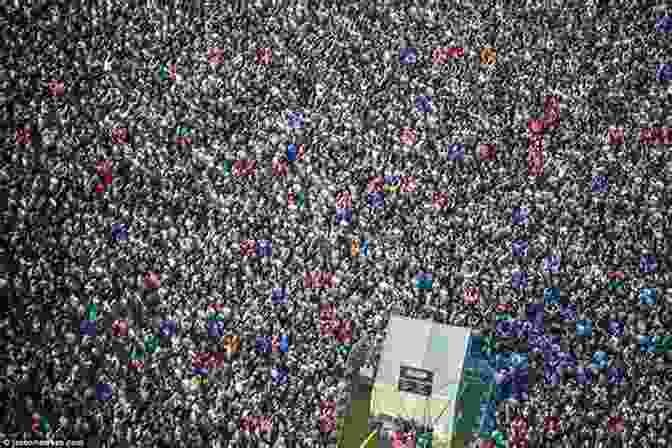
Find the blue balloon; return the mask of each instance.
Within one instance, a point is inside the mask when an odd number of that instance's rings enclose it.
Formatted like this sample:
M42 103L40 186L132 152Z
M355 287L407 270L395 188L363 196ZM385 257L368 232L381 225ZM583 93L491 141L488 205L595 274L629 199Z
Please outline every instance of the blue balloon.
M293 144L289 144L287 148L287 157L288 161L295 161L297 157L298 150L297 145Z

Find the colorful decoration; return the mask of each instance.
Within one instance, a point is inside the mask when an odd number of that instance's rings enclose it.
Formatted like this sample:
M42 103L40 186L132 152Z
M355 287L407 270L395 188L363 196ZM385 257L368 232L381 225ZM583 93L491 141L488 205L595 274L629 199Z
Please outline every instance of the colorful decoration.
M260 48L256 50L256 62L261 65L270 65L272 61L272 52L271 48Z
M544 431L552 433L556 433L560 431L560 419L556 416L545 416L544 419Z
M321 272L307 272L304 276L304 288L333 288L335 285L335 278L333 273Z
M17 129L15 135L15 140L16 144L23 145L30 145L32 142L32 130L29 128L25 128L21 129Z
M403 127L400 132L400 140L402 144L407 145L414 145L417 141L417 134L416 130L408 127Z
M192 137L191 136L192 132L192 128L179 127L178 126L177 131L176 143L180 145L193 143Z
M320 414L319 418L320 428L323 433L329 433L335 430L336 424L336 420L335 403L332 401L322 401L320 404Z
M535 177L543 175L544 165L544 156L543 151L539 150L529 150L528 153L528 172L529 176Z
M236 160L233 164L232 171L233 175L237 177L250 176L254 176L256 173L256 160L248 160L242 159L240 160Z
M417 188L417 181L415 177L411 176L402 176L400 182L400 191L403 193L410 193L414 192Z
M52 97L59 97L64 95L65 90L65 86L63 82L61 81L60 81L53 80L48 83L48 87L49 93Z
M463 291L464 299L463 297L464 303L471 305L480 303L480 289L477 287L466 287Z
M447 192L434 192L432 198L432 205L434 209L441 210L448 208L449 204L450 204L450 200L449 196Z
M220 48L209 48L207 58L209 63L216 66L222 64L224 61L224 49Z
M240 244L240 252L241 256L247 257L254 256L256 252L256 241L254 240L243 240Z
M622 416L610 416L607 421L607 428L610 433L614 434L618 434L622 433L625 429L625 422Z
M112 332L113 336L118 337L124 337L128 336L129 330L128 320L115 320L112 325Z
M416 437L415 432L406 432L394 431L391 436L392 448L416 448Z
M352 194L348 191L342 191L336 194L336 205L337 209L352 209Z
M560 121L560 100L558 96L547 96L545 100L544 107L544 116L543 120L545 129L549 129L558 128Z
M114 128L111 132L113 144L119 145L123 145L128 144L129 140L129 134L127 128Z
M531 139L538 135L542 134L544 129L544 121L539 119L531 119L529 120L528 121L528 137Z
M458 47L440 47L434 49L432 53L432 63L438 65L443 65L447 63L451 58L462 57L464 56L464 48Z
M161 285L160 276L158 273L154 272L149 272L145 274L144 279L144 284L145 288L150 289L156 289L160 288Z
M623 128L618 128L610 127L608 130L608 145L620 145L624 144L624 132Z
M492 144L480 144L478 147L478 151L479 157L481 161L492 161L496 160L496 145Z
M288 164L286 160L273 159L272 164L272 172L273 176L279 177L283 177L287 176L288 172Z

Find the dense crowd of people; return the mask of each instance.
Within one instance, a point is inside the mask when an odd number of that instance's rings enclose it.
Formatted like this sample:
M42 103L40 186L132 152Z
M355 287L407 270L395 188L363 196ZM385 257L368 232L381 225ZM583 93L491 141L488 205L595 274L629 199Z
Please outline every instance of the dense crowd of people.
M592 384L577 384L576 369L564 369L560 384L544 380L543 356L531 355L529 399L499 403L496 427L507 434L515 417L527 418L531 446L663 447L672 444L671 353L642 350L642 337L664 337L672 326L672 289L669 212L672 163L663 149L636 143L637 129L665 119L663 89L649 80L647 57L670 46L668 34L651 38L650 22L659 12L586 6L586 11L557 6L546 10L529 2L519 8L414 6L401 8L394 2L311 4L300 2L186 5L184 9L117 5L81 8L50 2L4 5L3 40L7 52L0 75L5 143L0 170L3 197L8 198L2 236L6 251L1 287L9 305L1 323L3 349L1 439L83 439L86 446L255 446L292 447L335 446L335 429L322 423L329 407L346 392L348 347L365 336L380 344L390 313L470 327L482 335L495 335L495 306L505 303L522 316L530 303L544 303L544 289L557 286L563 304L575 303L579 319L596 323L592 337L577 336L576 322L556 323L559 307L547 306L544 319L561 334L561 349L575 353L579 366L589 368L596 350L625 371L622 384L611 384L599 369ZM562 126L547 136L544 175L533 178L526 175L526 120L538 114L547 92L562 97ZM372 176L414 176L417 190L386 194L384 208L369 207L366 190ZM351 322L349 341L321 334L321 309L331 306L335 322ZM291 142L306 150L281 176L272 170ZM431 64L433 48L463 46L466 54L443 65ZM241 256L243 240L272 241L271 256ZM336 220L336 196L345 191L352 195L352 222ZM256 160L256 175L238 177L223 168L234 160ZM333 273L333 288L306 288L304 282L307 272ZM615 124L630 130L625 146L605 146L606 129ZM484 46L497 47L497 63L491 67L480 66L478 52ZM591 178L598 173L609 177L608 193L590 193ZM448 160L444 149L457 140L467 148L463 160ZM480 160L476 148L483 142L497 145L496 160ZM528 224L513 225L510 213L520 205L530 209ZM541 259L550 254L561 256L559 272L544 272ZM415 278L420 271L434 274L431 290L416 289ZM398 140L402 127L417 129L417 143L405 146ZM352 238L369 241L369 255L351 256ZM524 270L530 275L526 288L512 289L512 272ZM400 64L401 47L417 47L417 63ZM512 240L530 241L526 257L511 256ZM607 273L624 271L624 287L609 290ZM175 143L177 128L194 130L189 145ZM464 303L463 290L478 286L480 303ZM289 128L286 114L301 111L304 127ZM432 111L415 110L418 94L432 98ZM435 191L448 192L445 208L431 207ZM607 417L618 414L624 420L618 432L607 429ZM557 416L562 423L557 431L544 431L546 416ZM655 288L656 301L639 301L640 288ZM608 321L623 322L623 333L614 337L607 329ZM640 258L655 254L656 269L641 269ZM272 49L271 63L258 63L257 49ZM289 208L289 193L305 196L305 203ZM210 48L222 48L222 61L207 60ZM127 141L111 138L116 128L127 128ZM199 367L193 363L202 353L213 354ZM63 83L63 94L54 94L51 81Z

